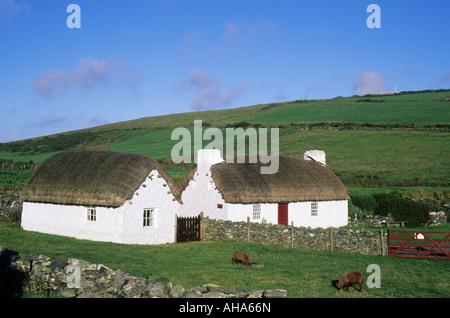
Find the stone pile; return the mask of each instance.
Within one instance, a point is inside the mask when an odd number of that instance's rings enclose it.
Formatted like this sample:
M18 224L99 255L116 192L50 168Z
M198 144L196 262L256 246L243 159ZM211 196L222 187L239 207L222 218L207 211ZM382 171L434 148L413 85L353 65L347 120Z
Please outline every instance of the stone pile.
M444 211L441 211L437 212L430 212L431 221L430 222L428 225L429 226L437 226L445 224L447 221L447 216L445 212Z
M86 261L74 258L60 259L51 258L44 255L19 257L19 253L0 247L0 286L8 286L9 294L0 296L17 296L24 292L35 292L55 295L72 298L282 298L287 297L287 291L280 289L257 289L250 291L242 289L230 289L212 284L206 284L200 287L186 289L180 285L156 283L145 278L132 275L122 270L113 270L101 264L93 264Z
M22 210L22 203L20 199L20 192L13 190L0 190L0 221L7 220L16 222L20 222L21 218Z

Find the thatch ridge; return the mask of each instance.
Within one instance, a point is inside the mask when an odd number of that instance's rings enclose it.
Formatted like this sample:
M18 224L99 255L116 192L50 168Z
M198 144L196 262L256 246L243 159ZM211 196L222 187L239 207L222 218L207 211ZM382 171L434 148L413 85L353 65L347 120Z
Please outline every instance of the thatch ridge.
M191 180L192 180L194 176L197 171L197 167L196 167L193 169L181 179L178 183L179 188L181 192L182 193L188 185Z
M319 163L295 157L279 157L279 169L277 173L273 174L260 174L261 163L248 163L248 159L245 163L220 163L211 167L212 178L223 197L226 202L233 203L268 203L287 202L310 201L320 201L339 200L350 199L345 187L337 176L328 168L323 166Z
M23 190L22 201L74 205L119 207L132 197L134 193L144 181L151 171L156 169L160 176L164 178L175 198L181 203L181 192L177 185L159 163L147 156L107 150L88 150L59 153L44 161L32 175Z

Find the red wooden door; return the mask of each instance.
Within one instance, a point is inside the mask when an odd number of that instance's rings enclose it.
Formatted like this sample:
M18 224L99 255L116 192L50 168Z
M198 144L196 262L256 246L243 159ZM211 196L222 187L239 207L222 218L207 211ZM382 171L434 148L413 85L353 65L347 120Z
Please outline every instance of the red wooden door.
M288 226L288 204L286 203L279 203L278 206L278 224L282 224L286 226Z

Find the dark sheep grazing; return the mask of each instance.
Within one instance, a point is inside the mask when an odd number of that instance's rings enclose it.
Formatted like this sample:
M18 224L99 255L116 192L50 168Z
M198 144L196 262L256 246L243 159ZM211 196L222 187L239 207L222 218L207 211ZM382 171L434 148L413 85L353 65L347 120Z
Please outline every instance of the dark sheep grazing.
M236 251L233 253L232 264L237 263L239 262L245 264L243 265L251 266L252 263L251 263L249 258L247 254L244 252L240 251Z
M345 290L348 291L348 287L351 286L355 285L359 285L359 290L357 291L361 292L362 290L362 286L364 277L362 273L361 272L353 271L355 272L351 272L343 274L339 281L339 282L336 283L336 288L341 291L341 288L345 287Z

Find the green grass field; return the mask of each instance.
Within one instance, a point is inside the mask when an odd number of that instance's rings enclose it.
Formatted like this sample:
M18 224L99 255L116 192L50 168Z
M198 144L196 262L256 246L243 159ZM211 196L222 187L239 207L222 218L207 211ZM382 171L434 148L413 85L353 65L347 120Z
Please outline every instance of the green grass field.
M450 90L436 92L423 92L408 94L368 97L355 96L351 97L342 97L326 100L316 100L296 101L281 103L264 104L239 108L218 110L186 113L144 118L96 127L95 130L119 129L154 129L160 127L167 127L171 128L192 125L194 120L199 119L219 127L227 124L246 121L252 124L260 124L267 126L295 123L344 122L383 124L389 123L393 124L414 123L419 126L442 124L450 124L449 102L443 100L450 95Z
M280 154L290 156L302 156L306 150L319 149L326 151L328 167L336 173L346 185L351 186L385 187L400 186L448 186L450 178L450 135L446 132L424 131L382 131L327 130L315 129L301 132L294 129L281 129L280 134ZM172 147L178 142L171 140L171 129L143 131L127 139L100 148L148 155L156 159L170 158ZM41 162L54 153L36 155L17 155L5 157L14 160ZM175 176L182 176L188 172L185 166L178 168L172 165L169 172ZM11 181L3 180L0 174L0 186L11 186ZM23 178L19 178L16 186L24 185Z
M379 298L408 298L412 297L429 298L447 298L450 294L450 276L448 270L448 260L436 260L393 258L347 253L292 249L251 243L221 242L200 242L169 244L150 246L128 245L80 240L58 236L25 231L16 224L8 222L0 222L0 245L16 250L22 255L36 255L43 254L50 257L61 258L73 257L83 259L92 263L102 264L115 270L124 269L131 274L148 278L153 282L180 284L186 289L210 283L220 285L231 289L238 288L249 290L258 289L288 289L288 297L299 298ZM332 285L332 280L338 280L342 273L356 270L362 272L366 278L361 294L351 287L349 292L337 291ZM252 261L265 264L263 269L231 264L231 255L236 250L246 251ZM378 264L381 272L380 288L367 288L366 280L373 272L367 272L367 267L371 264Z

